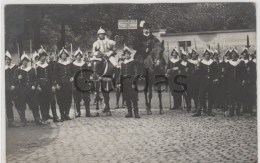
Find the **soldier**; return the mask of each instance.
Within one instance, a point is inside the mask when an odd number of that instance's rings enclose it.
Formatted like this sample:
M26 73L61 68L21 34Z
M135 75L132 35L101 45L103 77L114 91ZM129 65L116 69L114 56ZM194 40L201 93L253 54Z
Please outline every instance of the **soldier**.
M35 69L28 65L28 63L30 60L28 56L24 53L21 57L21 61L22 65L15 71L14 76L14 85L16 89L16 98L15 103L16 101L16 106L19 111L20 116L22 125L25 126L27 125L27 121L25 115L26 103L29 107L33 114L36 124L37 125L45 125L48 123L41 120L40 117L39 109L36 97L36 91L40 90L37 83Z
M187 111L190 112L191 110L191 99L188 93L190 86L190 76L191 66L192 66L190 62L188 62L188 56L186 52L184 51L182 51L181 54L181 61L178 74L180 74L186 77L184 78L186 79L180 78L184 80L179 81L187 84L187 89L182 86L182 88L184 91L185 92L181 93L181 96L185 98L182 98L182 102L184 105L184 100L185 100L187 108Z
M245 83L242 88L242 92L243 106L243 113L248 113L252 114L252 105L253 107L252 95L251 91L254 92L254 90L252 90L254 83L255 85L254 81L256 78L256 71L255 73L256 64L251 60L249 60L249 52L247 48L244 48L241 54L242 58L241 59L242 62L244 62L246 70L245 75L246 75L246 79Z
M138 92L139 91L135 90L136 85L133 82L137 74L137 70L136 63L132 57L131 59L131 52L128 50L130 49L124 49L124 53L125 57L124 62L121 63L122 71L121 80L120 80L122 84L121 86L122 88L123 96L126 101L127 108L128 112L126 116L124 117L129 118L133 117L133 111L132 106L134 109L134 114L135 118L140 118L140 116L138 112Z
M173 95L174 103L174 107L170 108L170 110L179 109L181 108L181 94L175 91L178 90L182 90L182 89L178 84L177 86L174 80L175 76L179 74L178 73L181 61L179 57L179 53L177 49L175 49L177 48L173 49L172 53L167 65L167 75L169 78L169 85L171 92L172 97Z
M49 61L48 65L49 65L51 81L52 86L51 91L49 95L50 95L50 105L53 116L54 115L57 115L56 106L56 88L57 84L56 80L55 67L57 63L56 59L56 55L54 53L50 53L49 57ZM60 122L60 120L58 116L55 119L55 116L53 118L53 122Z
M204 59L202 59L198 68L198 73L200 78L199 93L199 107L197 113L192 116L195 117L201 116L201 112L203 108L203 112L207 114L209 116L214 116L214 114L212 112L213 94L214 96L213 84L217 82L218 81L217 76L218 78L218 72L216 63L211 59L210 59L212 52L211 50L207 49L204 52L204 56L203 54ZM208 96L208 108L206 102Z
M14 73L18 67L15 64L11 63L12 59L11 54L7 51L6 50L5 57L5 83L6 107L6 111L8 122L8 127L18 127L18 126L14 124L13 107L14 96L15 90L15 86L13 86L13 79Z
M191 100L193 99L195 106L195 110L193 111L194 113L197 112L198 107L198 103L199 87L198 67L199 63L198 56L196 49L192 49L191 53L189 54L191 55L189 60L187 61L191 63L190 70L190 75L188 81L188 95Z
M121 94L120 87L120 75L122 74L121 70L122 71L121 65L124 60L124 57L120 57L118 60L118 66L119 64L120 68L118 68L116 73L118 74L116 78L117 85L116 92L116 105L115 109L119 109L119 102ZM122 108L123 108L125 104L125 100L123 96L122 97ZM122 55L123 56L125 56L124 52Z
M236 49L233 49L231 53L231 55L232 59L228 61L227 72L228 82L229 96L230 102L232 106L231 107L229 116L234 116L235 105L237 105L236 108L237 117L242 115L240 111L242 98L241 94L242 92L242 87L245 83L246 76L246 72L245 63L239 59L239 55Z
M106 33L104 29L100 28L97 33L98 33L98 40L93 43L93 47L92 52L97 55L95 56L98 58L102 57L108 60L109 62L113 67L113 68L117 68L119 67L118 64L116 57L115 58L116 52L116 42L107 38ZM112 85L112 79L108 77L104 77L102 81L101 86L104 86L106 89L107 90L102 92L104 99L105 106L103 112L105 112L107 116L111 116L112 115L110 110L109 101L110 101L109 94L109 90L111 89ZM111 75L111 78L113 74L108 74L106 75Z
M133 42L133 49L137 51L136 52L134 58L137 61L138 65L138 74L144 75L144 68L143 64L145 59L146 59L148 55L150 55L152 48L152 46L158 42L160 41L153 35L151 31L151 27L149 23L146 22L143 24L142 33L137 36Z
M55 85L53 81L52 83L51 77L52 73L51 72L51 68L46 61L46 57L48 56L45 50L44 49L40 49L39 52L39 60L36 64L37 66L36 70L38 86L38 90L39 88L40 90L38 94L39 103L42 117L43 120L53 119L53 122L59 122L59 120L56 111L56 107L54 111L52 107L52 112L53 116L52 118L49 114L49 112L51 101L52 87Z
M77 59L73 62L72 67L72 74L76 75L75 74L79 71L81 71L81 72L78 77L74 76L74 79L77 80L77 84L80 89L85 90L87 89L90 90L88 86L86 88L86 84L85 81L90 79L90 74L87 74L85 71L83 74L82 70L88 68L88 66L83 60L83 54L81 50L79 49L74 53L74 57ZM77 113L76 117L80 117L81 116L80 103L83 99L84 103L86 112L86 117L92 117L91 113L90 112L90 94L88 93L82 92L74 87L73 90L73 95L76 106Z
M69 118L69 113L72 101L72 71L71 67L72 65L70 61L69 60L69 55L68 51L63 48L60 52L59 54L59 58L60 58L55 67L55 73L57 85L56 84L57 92L57 101L59 106L61 117L61 121L67 120L71 120L70 116Z

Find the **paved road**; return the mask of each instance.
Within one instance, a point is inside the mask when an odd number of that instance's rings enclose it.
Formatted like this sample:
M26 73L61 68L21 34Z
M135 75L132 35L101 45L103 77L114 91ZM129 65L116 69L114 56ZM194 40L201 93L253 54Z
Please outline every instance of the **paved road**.
M64 163L81 162L87 163L96 162L111 162L116 163L135 162L145 162L149 163L158 162L251 162L257 162L257 124L256 117L247 116L228 118L220 114L214 117L206 117L206 116L195 118L185 111L169 111L167 94L164 94L165 115L159 115L157 107L158 101L155 94L153 102L153 115L149 116L146 115L143 102L140 104L141 112L141 119L124 119L125 109L112 110L113 117L107 117L103 116L94 118L87 118L83 117L61 123L55 123L51 122L48 126L41 127L30 124L26 128L7 129L7 162L23 162L30 163L41 162L45 163L60 162ZM32 119L31 113L27 112L28 120ZM115 101L113 96L110 101ZM114 102L110 105L114 107ZM94 108L92 105L92 110L94 113Z

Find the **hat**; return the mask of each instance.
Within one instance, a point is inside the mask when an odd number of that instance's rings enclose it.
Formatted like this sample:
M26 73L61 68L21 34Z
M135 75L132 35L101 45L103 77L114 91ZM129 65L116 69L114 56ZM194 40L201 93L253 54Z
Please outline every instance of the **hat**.
M227 51L224 56L230 56L232 50L230 49L228 50Z
M101 26L97 33L100 34L105 34L106 33L104 29L103 30Z
M34 58L39 57L39 54L35 51L33 55L33 59L36 59Z
M68 56L66 57L69 57L69 54L67 50L65 49L63 48L65 47L63 47L60 52L59 55L60 58L61 56L61 54L64 53Z
M47 56L47 53L43 47L42 45L41 47L38 51L39 57L40 58L44 56Z
M230 54L235 53L238 58L239 56L237 49L233 48L231 52L232 53Z
M174 48L172 51L171 55L174 53L172 52L177 52L175 53L179 54L179 52L177 48Z
M241 55L246 52L247 52L247 55L249 51L248 48L245 47L245 49L244 47L241 53Z
M216 48L213 52L213 56L218 55L219 55L219 53L217 49Z
M143 25L143 28L150 29L151 27L149 23L145 22Z
M78 50L74 53L74 57L76 57L79 53L82 57L83 55L83 53L80 49L79 47Z
M205 49L203 56L205 56L206 52L208 52L210 56L212 54L214 53L209 49L207 49L209 48Z
M27 59L29 62L30 60L29 56L25 53L25 50L21 57L21 62L25 59Z
M9 58L10 59L12 59L11 55L8 50L7 52L6 50L5 56Z
M129 47L127 47L124 43L123 54L124 55L127 53L131 54L131 51Z

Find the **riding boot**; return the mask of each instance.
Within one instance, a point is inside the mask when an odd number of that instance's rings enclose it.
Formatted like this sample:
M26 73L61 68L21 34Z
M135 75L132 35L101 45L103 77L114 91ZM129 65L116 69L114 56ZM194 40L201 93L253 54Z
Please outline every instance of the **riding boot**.
M55 105L51 104L51 109L53 117L53 122L60 122L60 120L58 116L57 117L56 107L56 103Z
M141 118L138 112L139 108L138 110L138 104L137 100L133 100L134 114L136 119L137 118Z
M131 102L132 101L128 100L126 102L128 112L126 116L124 117L129 118L133 117L132 107Z
M81 116L80 103L81 102L76 101L76 107L77 113L76 117L80 117Z
M65 120L72 120L69 116L70 106L66 106L65 109Z
M88 101L86 104L85 102L86 115L86 117L92 117L91 113L90 112L90 103Z
M36 125L46 125L49 123L45 121L42 121L40 118L39 110L35 109L32 110Z

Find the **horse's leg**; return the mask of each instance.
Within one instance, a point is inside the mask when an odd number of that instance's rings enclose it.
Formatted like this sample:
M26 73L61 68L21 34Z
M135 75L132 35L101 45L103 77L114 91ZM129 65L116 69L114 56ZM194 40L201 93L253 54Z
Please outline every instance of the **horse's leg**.
M148 99L149 97L148 102L148 115L151 115L152 114L151 110L151 106L152 92L152 84L149 84L149 92L148 90L149 94L149 95ZM152 82L151 81L151 83L152 83Z
M99 98L98 100L99 96L99 84L100 83L96 82L96 88L95 89L96 95L95 99L96 97L96 109L97 111L96 116L99 116Z
M160 114L164 114L163 108L162 105L162 97L161 86L158 86L158 91L159 105L160 111L159 112Z
M148 95L148 90L144 90L145 100L146 109L148 112L148 100L147 93Z

